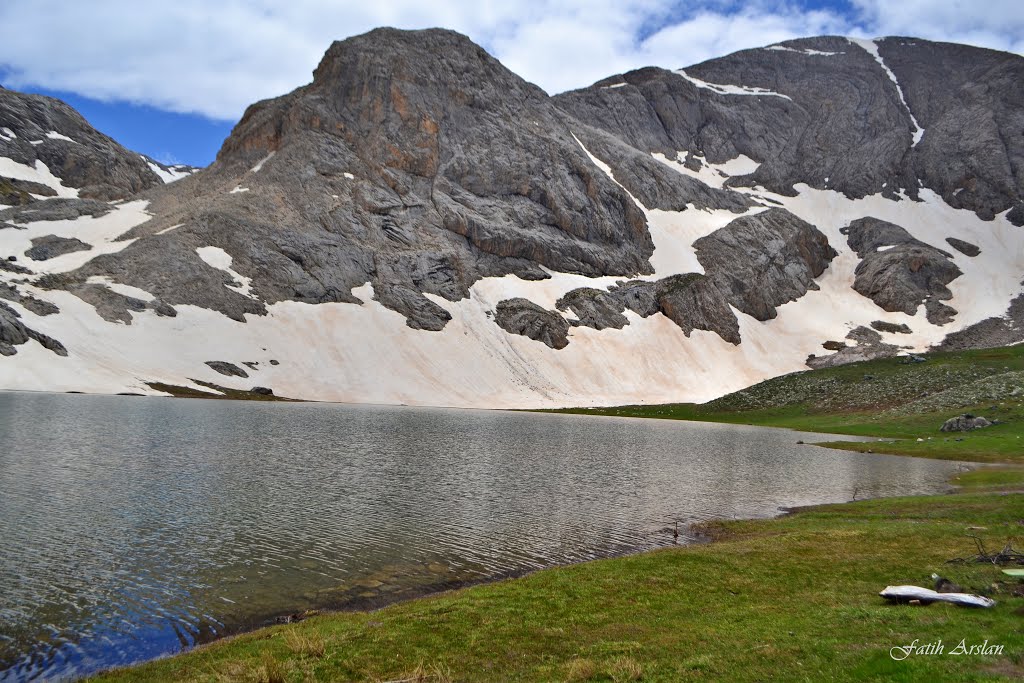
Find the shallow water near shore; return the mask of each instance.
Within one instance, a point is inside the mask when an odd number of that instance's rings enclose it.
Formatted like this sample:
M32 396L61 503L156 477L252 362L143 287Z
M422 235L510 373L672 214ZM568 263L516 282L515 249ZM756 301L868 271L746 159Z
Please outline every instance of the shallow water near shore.
M746 426L568 415L327 404L256 403L105 396L0 393L0 624L0 681L73 678L105 668L149 659L304 610L371 607L470 582L673 544L672 528L707 519L775 516L781 508L870 497L935 493L946 490L958 463L836 451L795 443L817 438L805 433Z

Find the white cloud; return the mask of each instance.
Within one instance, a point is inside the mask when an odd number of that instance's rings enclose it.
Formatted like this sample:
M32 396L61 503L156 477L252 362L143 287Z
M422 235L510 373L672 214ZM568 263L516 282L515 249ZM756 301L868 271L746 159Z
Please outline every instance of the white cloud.
M854 15L802 10L787 0L705 0L687 5L687 12L670 0L531 0L515 3L492 0L390 0L364 4L331 0L290 0L286 2L228 0L212 3L202 0L140 3L118 0L70 3L59 0L6 0L0 7L0 66L10 87L38 86L69 91L97 99L131 101L177 112L198 112L214 118L233 119L252 101L281 94L307 82L329 42L383 25L411 28L442 26L464 32L521 75L552 92L584 86L603 77L649 64L677 68L740 49L759 46L794 37L827 33L859 35L905 35L975 44L1024 53L1024 13L1018 12L1017 0L990 0L986 3L926 0L853 0Z

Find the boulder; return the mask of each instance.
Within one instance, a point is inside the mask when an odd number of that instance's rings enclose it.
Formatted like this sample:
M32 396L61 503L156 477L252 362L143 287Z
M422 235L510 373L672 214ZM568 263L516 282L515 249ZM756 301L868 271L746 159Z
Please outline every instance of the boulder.
M222 361L207 361L205 364L220 374L227 376L234 376L244 378L248 378L248 373L233 363Z
M903 323L898 324L877 320L870 323L871 327L880 332L906 334L910 334L912 331L910 327Z
M975 257L982 253L979 247L966 241L951 237L947 237L946 242L951 246L960 252L970 257Z
M963 432L991 426L993 423L984 417L968 414L964 414L951 418L944 422L941 428L941 432Z
M494 319L497 324L508 332L524 336L543 343L553 349L562 349L568 345L569 323L557 312L547 310L531 301L521 298L500 301L496 307Z

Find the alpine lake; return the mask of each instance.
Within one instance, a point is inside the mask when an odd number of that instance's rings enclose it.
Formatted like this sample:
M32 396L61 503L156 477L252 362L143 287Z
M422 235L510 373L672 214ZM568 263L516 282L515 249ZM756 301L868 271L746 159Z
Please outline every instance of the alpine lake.
M852 453L796 443L836 438L749 426L540 413L303 403L272 403L24 393L0 393L0 680L73 679L104 669L163 656L218 637L288 619L307 610L368 609L437 591L551 567L693 541L687 525L709 519L769 517L791 507L861 498L940 493L959 466L956 462Z

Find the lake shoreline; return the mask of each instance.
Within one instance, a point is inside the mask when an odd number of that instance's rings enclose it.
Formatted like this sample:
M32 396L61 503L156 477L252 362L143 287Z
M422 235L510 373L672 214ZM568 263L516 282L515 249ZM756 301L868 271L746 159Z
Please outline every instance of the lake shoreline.
M673 526L715 518L772 517L784 506L844 501L855 495L909 495L942 491L955 465L836 453L794 442L821 440L822 436L746 426L599 419L512 411L422 409L306 403L289 407L263 403L134 400L130 397L0 393L6 451L0 456L0 528L10 547L0 571L0 597L13 608L0 629L0 653L6 678L84 676L108 667L143 661L309 610L371 608L472 583L672 544ZM37 419L49 414L62 416L59 422Z
M766 522L828 507L883 500L893 497L882 496L816 505L779 507L777 515L728 520L722 519L688 523L680 535L688 540L678 543L652 548L637 549L598 558L537 569L510 572L500 575L473 580L454 582L442 588L425 590L418 594L391 601L367 599L364 603L338 608L321 607L308 610L303 614L276 614L268 616L252 627L231 632L200 643L190 648L142 662L101 671L82 680L104 680L108 676L130 671L155 662L187 656L198 651L286 624L296 624L311 618L331 619L351 615L369 615L397 606L450 595L472 588L520 580L540 573L598 562L609 562L668 550L719 543L726 537L720 531L725 524L740 522ZM939 496L957 493L962 488L952 483L952 477L949 482L950 490ZM973 464L962 472L970 472L987 466L983 464ZM912 498L927 499L937 496L921 495ZM786 427L779 427L791 431L797 431Z
M388 628L375 619L391 620L412 614L436 612L439 605L455 604L454 609L464 608L468 595L483 592L498 592L497 602L487 601L491 609L502 604L502 599L516 601L530 583L546 583L550 577L567 573L617 574L620 569L634 563L661 565L673 555L712 552L757 542L761 552L765 552L764 542L769 542L768 553L777 540L790 537L789 527L810 526L814 534L830 535L836 528L865 522L887 524L905 524L904 515L910 514L910 523L920 513L941 518L942 514L959 515L965 510L986 506L993 508L994 499L1001 498L990 512L1008 517L1024 514L1024 502L1016 477L1024 476L1024 469L1009 468L1011 486L972 485L975 473L1000 471L984 466L956 476L961 482L953 492L941 495L867 499L854 502L799 507L783 511L771 518L700 522L689 526L699 542L526 572L517 576L484 581L390 604L375 610L326 612L294 624L271 626L236 634L171 655L137 665L105 671L87 680L122 681L205 680L195 676L202 667L221 667L230 672L274 671L277 665L269 662L284 662L282 671L315 670L318 662L329 655L318 652L317 638L325 639L334 626L345 626L346 631L356 623L363 629ZM438 651L435 656L444 664L425 665L428 657L399 670L386 668L376 675L380 680L417 670L423 673L422 681L464 680L456 672L463 673ZM593 662L596 668L637 667L647 681L647 672L656 673L661 670L646 663L642 657L631 656L632 665L620 658ZM973 615L971 611L957 612L955 608L933 607L913 614L920 617L922 626L931 619L930 614L940 613L952 620ZM284 643L291 628L320 635L305 635L313 641L312 655L299 645ZM574 666L589 669L590 664L578 657L570 657L564 663L565 680L589 680L573 676ZM711 590L715 582L729 582L728 575L705 573L699 578L705 590ZM1002 595L1000 614L1009 615L1011 609L1024 604L1024 600ZM889 540L903 560L914 561L914 556L898 538ZM964 556L972 548L969 544L957 542L947 530L942 535L946 544L962 548ZM957 571L976 577L979 571L987 578L996 568L978 566ZM881 615L891 609L873 595L858 600L868 600ZM946 671L949 660L943 660L935 667L935 671ZM835 678L847 680L838 670L825 667ZM789 549L781 547L777 561L782 562ZM1008 638L1015 622L1008 620L1005 625ZM929 568L937 567L934 560L921 562ZM264 649L273 647L275 653L268 659ZM898 663L881 661L884 670ZM718 673L738 674L736 670L726 668ZM465 680L489 680L470 674ZM516 680L543 680L527 675ZM342 639L338 644L342 651L348 639ZM753 679L745 675L737 675L736 680ZM441 606L440 611L449 615L448 607ZM328 638L323 651L331 650ZM975 663L958 660L957 665ZM371 680L371 676L363 675L360 679ZM369 654L368 659L382 659ZM898 516L895 522L885 519ZM921 584L926 575L922 569Z

